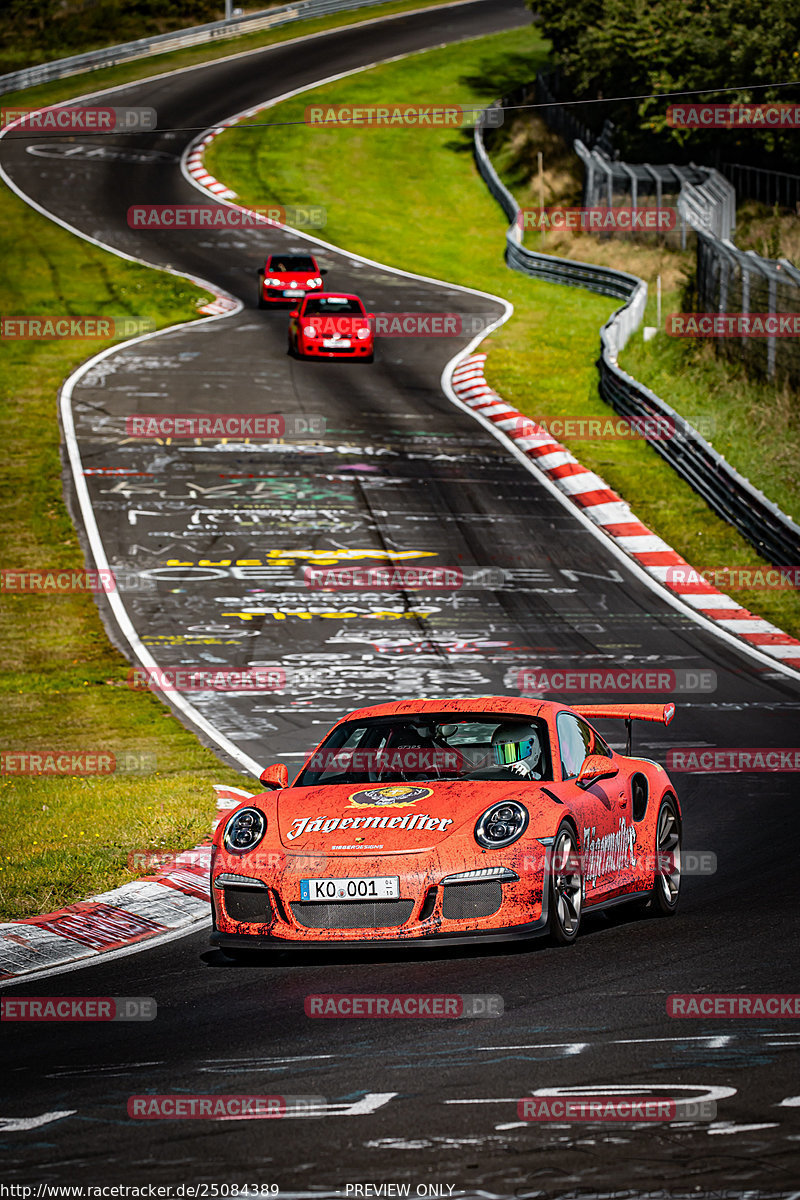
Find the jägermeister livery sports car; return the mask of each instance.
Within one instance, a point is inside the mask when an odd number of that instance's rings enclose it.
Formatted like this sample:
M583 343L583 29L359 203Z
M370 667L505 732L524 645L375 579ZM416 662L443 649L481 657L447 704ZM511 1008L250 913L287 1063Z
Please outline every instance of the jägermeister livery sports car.
M674 787L660 764L630 756L630 721L670 721L674 705L576 705L503 697L406 701L359 710L341 719L309 757L290 786L285 765L269 766L260 777L268 790L243 802L216 830L211 863L214 927L212 941L229 953L278 947L361 942L436 943L549 935L562 944L575 941L583 912L634 900L657 916L675 912L680 884L681 810ZM618 718L628 722L628 754L612 751L586 718Z

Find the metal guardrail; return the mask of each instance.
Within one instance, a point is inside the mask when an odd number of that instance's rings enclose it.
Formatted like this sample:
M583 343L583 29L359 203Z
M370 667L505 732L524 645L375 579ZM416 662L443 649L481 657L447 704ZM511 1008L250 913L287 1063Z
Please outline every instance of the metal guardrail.
M646 301L647 285L637 277L626 273L592 264L574 261L538 253L521 246L522 226L521 211L514 197L503 184L490 162L483 140L483 126L491 123L491 118L485 118L476 125L474 140L474 151L479 171L492 194L499 202L511 223L507 234L506 261L514 268L532 276L571 286L583 287L598 293L630 301L637 289L642 289ZM506 97L490 106L486 111L510 104L510 98Z
M0 76L0 94L5 94L86 71L91 71L140 58L239 36L329 13L374 6L386 0L298 0L298 2L226 20L222 20L137 40L44 63Z
M758 552L776 566L793 566L800 562L800 527L724 460L695 428L652 391L618 367L617 356L642 320L647 296L646 281L625 272L537 253L522 246L520 209L514 197L502 183L487 154L483 134L484 120L474 130L474 152L478 171L510 221L505 258L511 268L547 281L582 287L626 301L600 330L601 352L597 361L600 396L623 417L661 417L674 436L649 441L652 446L705 500L716 513L732 524ZM657 427L657 422L649 422L644 428ZM503 99L491 107L508 103Z

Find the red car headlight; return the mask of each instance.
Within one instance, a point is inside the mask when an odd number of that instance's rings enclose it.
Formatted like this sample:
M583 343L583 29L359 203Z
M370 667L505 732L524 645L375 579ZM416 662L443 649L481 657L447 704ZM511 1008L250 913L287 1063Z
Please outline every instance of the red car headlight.
M365 327L360 327L356 332L357 339L364 340L370 337L370 329Z
M317 336L317 332L315 326L309 325L302 328L303 335L313 339Z

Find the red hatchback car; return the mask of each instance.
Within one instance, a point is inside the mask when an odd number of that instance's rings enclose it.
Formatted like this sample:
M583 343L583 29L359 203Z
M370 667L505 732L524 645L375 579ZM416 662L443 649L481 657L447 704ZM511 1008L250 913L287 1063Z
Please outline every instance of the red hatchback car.
M374 354L374 314L366 311L361 300L356 295L340 293L336 294L324 292L306 296L299 307L291 312L289 328L289 353L301 357L341 358L350 357L372 362Z
M286 303L300 298L311 292L320 292L323 287L323 275L328 269L319 267L315 258L311 255L283 254L272 254L267 259L263 272L259 272L259 307L264 308L280 303Z

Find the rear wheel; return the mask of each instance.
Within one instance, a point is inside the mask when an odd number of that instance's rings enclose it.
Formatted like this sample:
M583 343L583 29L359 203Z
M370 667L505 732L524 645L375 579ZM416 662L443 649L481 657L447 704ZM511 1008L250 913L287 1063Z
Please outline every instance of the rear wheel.
M552 939L559 945L571 945L578 936L582 914L583 884L574 830L569 824L563 824L559 829L553 844L548 884L549 890L549 930Z
M261 270L258 277L259 278L258 293L258 306L261 310L267 307L267 303L264 298L263 293L263 273Z
M666 796L662 802L657 819L655 844L656 862L656 873L652 892L646 910L654 915L665 916L673 915L676 910L679 897L681 878L681 831L676 802L671 796Z

